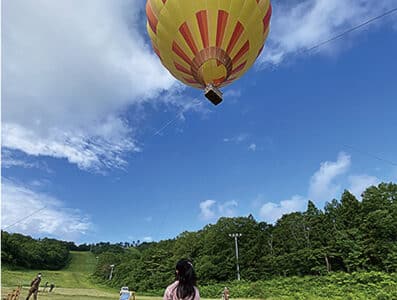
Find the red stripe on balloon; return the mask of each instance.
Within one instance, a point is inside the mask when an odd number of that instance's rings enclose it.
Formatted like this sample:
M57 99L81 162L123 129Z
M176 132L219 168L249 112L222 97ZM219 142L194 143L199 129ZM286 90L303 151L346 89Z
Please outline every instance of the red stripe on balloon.
M228 13L226 11L220 10L218 12L217 26L216 45L218 47L220 47L222 43L225 31L227 21L228 17Z
M177 70L189 75L192 75L190 70L187 69L181 65L176 62L174 62L174 65Z
M232 75L239 72L240 71L244 68L247 62L248 61L244 61L244 62L234 69L232 71L230 75Z
M237 22L236 27L235 25L234 31L228 45L226 52L230 55L234 47L238 40L241 36L244 30L244 29L243 25L239 22Z
M186 22L185 22L180 26L179 30L189 47L196 56L198 54L198 50L196 46L192 35L188 26Z
M225 76L223 76L219 78L213 80L214 85L217 86L221 85L225 80L226 79Z
M156 17L153 12L150 2L151 1L147 1L146 8L146 12L148 20L149 25L155 34L156 32L157 34L157 27L158 21Z
M198 82L193 78L189 78L183 77L183 79L187 82L191 84L198 84Z
M175 54L176 54L182 59L189 65L193 64L192 63L191 59L187 56L184 52L175 41L174 41L172 45L172 49Z
M232 61L233 64L235 64L242 56L248 52L250 46L249 45L249 41L247 41L238 52L234 57Z
M270 3L269 6L269 7L267 12L263 20L264 30L265 33L269 25L272 12L272 7Z
M210 47L209 46L209 37L208 28L207 11L205 10L203 10L196 13L196 16L200 32L200 33L204 48Z

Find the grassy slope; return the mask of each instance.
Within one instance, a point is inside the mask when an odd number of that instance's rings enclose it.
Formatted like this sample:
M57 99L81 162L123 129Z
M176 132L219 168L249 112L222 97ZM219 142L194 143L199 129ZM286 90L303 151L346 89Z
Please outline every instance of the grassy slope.
M22 296L20 299L25 299L31 281L37 274L37 272L41 271L43 276L41 287L44 286L45 282L54 283L56 287L53 293L39 293L39 299L58 300L76 300L80 299L93 300L118 300L118 291L107 287L101 286L92 282L90 276L94 269L96 262L95 256L88 252L71 252L72 258L70 264L61 271L22 270L14 271L2 269L1 274L2 297L18 285L23 285ZM385 286L369 283L351 286L348 284L350 280L350 275L344 275L346 283L336 279L338 276L330 282L316 283L319 278L314 277L296 278L284 278L270 280L260 284L261 289L265 289L266 300L294 300L298 299L313 300L332 300L360 299L364 300L373 299L397 299L393 296L389 297L378 297L374 296L370 297L365 291L368 289L375 291L375 295L382 290L386 292L395 287L397 282L396 273L386 280L389 284ZM136 300L161 300L161 297L146 297L138 294ZM347 291L341 296L337 296L331 291L339 289L343 286ZM248 283L239 293L243 295L248 295L251 288ZM237 297L237 287L233 287L234 293ZM201 291L205 294L205 287L201 287ZM219 292L224 287L219 284ZM235 298L232 300L240 300Z
M94 255L89 252L72 252L70 264L63 269L58 271L42 270L10 270L2 269L1 276L2 296L14 288L19 285L24 286L23 295L25 295L32 279L36 276L38 272L42 272L42 288L47 281L55 284L55 293L49 294L42 293L41 297L49 299L117 299L117 291L112 289L95 284L91 281L90 276L95 268L96 260ZM72 298L74 294L76 297Z
M54 283L56 287L73 288L92 288L93 284L90 280L90 276L94 269L96 261L94 255L88 252L71 252L72 258L70 264L62 270L57 271L41 270L17 270L19 271L2 270L2 286L15 286L19 285L28 286L33 278L34 278L39 271L42 273L42 287L48 280L49 284Z

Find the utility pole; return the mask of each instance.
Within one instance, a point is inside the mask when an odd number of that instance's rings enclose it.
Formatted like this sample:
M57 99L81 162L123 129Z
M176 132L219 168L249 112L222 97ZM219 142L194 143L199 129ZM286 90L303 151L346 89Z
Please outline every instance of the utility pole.
M240 237L243 235L240 233L232 233L234 234L229 234L229 237L231 237L235 239L235 248L236 258L237 276L237 280L240 281L240 273L239 262L238 245L238 237Z
M111 266L110 264L111 269L109 277L109 280L113 279L112 278L113 270L115 266L113 263Z

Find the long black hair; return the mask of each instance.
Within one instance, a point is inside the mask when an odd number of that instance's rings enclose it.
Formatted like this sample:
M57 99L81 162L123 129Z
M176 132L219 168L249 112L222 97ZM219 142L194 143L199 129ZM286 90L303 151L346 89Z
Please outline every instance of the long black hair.
M188 298L194 299L196 293L195 291L195 287L197 279L192 263L189 260L183 259L177 262L176 269L176 278L179 282L177 287L176 294L179 299L183 299Z

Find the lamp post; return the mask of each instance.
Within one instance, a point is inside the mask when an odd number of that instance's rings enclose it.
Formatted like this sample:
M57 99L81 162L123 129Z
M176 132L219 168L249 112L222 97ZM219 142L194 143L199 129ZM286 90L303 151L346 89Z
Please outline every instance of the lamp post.
M235 239L235 246L236 260L237 276L237 280L240 281L240 273L239 264L238 247L238 238L242 236L242 234L240 233L232 233L234 234L229 234L229 237L231 237Z
M109 280L113 279L112 278L113 270L115 266L113 263L111 266L110 264L111 269L109 277Z

